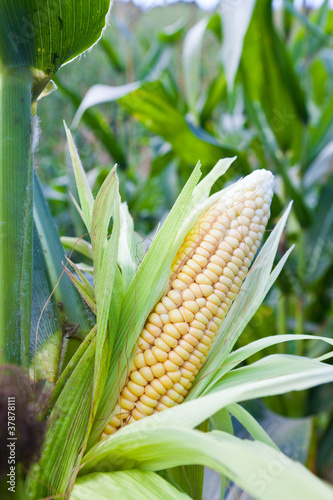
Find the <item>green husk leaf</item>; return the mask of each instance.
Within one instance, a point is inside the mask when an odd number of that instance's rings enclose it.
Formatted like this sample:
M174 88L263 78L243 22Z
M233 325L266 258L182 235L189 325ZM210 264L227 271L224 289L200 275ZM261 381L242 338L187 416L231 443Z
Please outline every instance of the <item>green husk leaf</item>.
M66 258L67 261L73 268L78 275L82 282L82 284L87 293L91 298L95 300L95 290L94 288L89 281L85 276L81 270L78 265L74 264L69 258ZM68 270L66 266L64 270Z
M135 275L137 268L136 255L137 255L135 234L134 229L134 223L129 211L126 203L120 203L120 232L118 256L118 263L122 273L124 284L124 291L126 292Z
M94 288L93 291L93 295L89 293L87 285L92 288L88 280L86 279L77 266L76 266L68 259L71 264L76 270L76 272L80 273L81 281L68 269L64 265L64 270L66 274L69 278L87 304L95 315L97 314L96 301L94 295Z
M202 500L203 489L204 475L204 467L201 465L181 465L167 470L168 477L176 484L180 487L183 492L188 493L193 500ZM197 429L203 432L208 432L209 428L209 420L205 420Z
M202 432L178 427L173 427L169 424L162 429L142 430L139 435L133 433L124 435L123 439L116 435L104 447L99 456L100 462L96 464L96 459L89 463L91 468L93 462L96 470L101 467L105 470L118 470L136 468L144 470L161 470L165 468L183 464L202 464L230 478L258 500L276 500L301 498L307 500L318 498L328 500L332 498L332 488L324 483L301 464L293 461L280 452L265 444L257 441L242 440L227 433L216 431L207 434ZM268 472L268 480L262 481L261 470ZM278 464L278 474L273 474L277 469Z
M91 343L95 339L97 330L97 326L95 325L75 352L73 356L70 361L62 372L60 376L53 389L51 397L49 404L49 408L52 409L59 396L76 368L81 359L89 347Z
M179 491L157 474L155 472L135 470L119 471L111 473L94 473L78 478L69 500L84 500L91 497L95 500L109 500L113 498L120 500L190 500L189 496Z
M36 381L45 379L54 384L58 373L62 343L62 334L61 321L54 296L50 296L52 292L52 286L49 279L48 270L36 226L34 224L33 231L33 274L32 278L33 298L31 312L30 356L30 370L31 378Z
M234 431L231 417L230 413L227 408L223 408L209 418L214 430L222 431L234 435ZM220 493L221 499L224 499L227 486L229 482L230 478L226 476L221 476L220 487Z
M85 470L92 470L109 452L113 446L113 440L119 441L122 435L133 434L137 440L141 440L141 436L146 430L155 428L160 429L169 425L180 427L193 428L223 408L231 404L270 395L280 394L294 390L302 390L321 384L333 381L333 367L308 358L296 356L274 355L258 362L227 374L224 378L215 385L212 393L174 407L146 418L124 427L115 434L104 440L89 450L84 458Z
M67 249L71 249L69 250L75 249L75 251L88 258L91 259L93 258L92 249L92 247L90 243L86 241L81 238L69 237L64 237L64 236L60 238L62 245Z
M93 212L94 204L94 199L86 177L86 175L82 166L79 155L76 148L72 135L65 122L64 123L71 159L76 181L76 185L79 195L83 219L89 233L91 230L91 224Z
M94 378L94 408L98 409L97 404L105 383L109 361L117 330L119 318L110 316L110 323L109 321L110 307L116 298L113 288L115 277L121 278L117 272L117 265L120 231L120 202L118 178L116 174L116 167L114 167L105 180L98 194L94 205L91 229L91 237L94 259L94 272L95 292L97 308L97 318L98 332L96 348ZM113 224L111 237L107 240L109 223L112 216Z

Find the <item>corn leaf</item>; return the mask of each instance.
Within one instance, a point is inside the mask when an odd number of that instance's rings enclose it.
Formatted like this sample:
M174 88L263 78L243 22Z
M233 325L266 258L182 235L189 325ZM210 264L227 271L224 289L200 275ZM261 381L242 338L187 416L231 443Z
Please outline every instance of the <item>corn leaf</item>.
M167 469L168 478L180 487L182 491L190 495L191 499L196 500L202 500L203 487L204 477L204 467L201 465L181 465L181 466L170 468L172 469ZM198 429L203 432L208 432L209 426L209 420L207 420L198 426Z
M186 34L183 45L183 51L182 55L185 91L190 112L197 118L197 105L200 95L200 54L202 49L203 39L209 21L209 17L205 17L192 27Z
M99 139L108 152L116 163L120 164L120 168L125 168L127 164L125 153L121 147L118 139L115 135L111 125L106 119L102 111L90 109L84 112L83 121L98 135ZM82 99L80 94L76 89L68 87L64 82L60 80L58 74L54 79L56 85L59 91L63 93L66 98L70 100L75 110L79 108ZM99 43L102 47L105 41L107 44L107 38L102 38Z
M59 280L63 272L62 264L65 260L65 255L52 217L49 208L42 191L40 184L35 174L34 183L34 219L39 238L44 254L44 256L48 271L48 277L53 293L54 299L58 305L58 310L62 323L62 327L73 327L77 325L75 332L79 337L84 338L91 329L91 318L79 295L65 276Z
M240 72L247 98L249 103L259 101L268 121L272 126L274 134L282 150L293 149L295 157L299 157L302 134L302 127L308 118L304 95L297 77L293 68L289 53L281 41L273 22L273 10L271 0L257 1L244 41L240 68ZM272 85L266 86L268 78Z
M266 151L267 159L268 164L272 163L282 177L286 191L289 196L293 201L295 213L302 226L307 226L310 222L311 218L311 214L302 191L296 186L288 171L279 151L279 146L274 135L274 122L270 123L266 117L264 112L259 103L250 101L248 105L250 115L258 130L258 134L263 145Z
M239 151L232 146L223 143L199 127L195 127L189 123L183 113L170 103L170 96L159 80L152 82L137 82L123 86L115 87L110 87L98 85L91 88L83 100L73 122L73 126L77 126L82 113L91 106L101 102L108 102L117 100L122 107L153 133L161 136L171 145L176 154L188 164L193 165L193 159L199 159L204 167L213 167L220 158L238 155L238 161L244 171L249 170L245 152Z
M309 134L309 139L305 146L307 150L305 154L305 158L307 159L307 167L315 160L327 144L331 141L332 137L333 125L333 94L327 103L325 101L325 107L322 112L315 124L310 127Z
M73 356L70 361L62 372L55 385L53 389L49 403L49 408L52 409L58 398L77 366L83 356L96 336L97 329L96 325L95 325L75 352Z
M73 127L77 127L82 116L86 110L95 105L107 102L115 101L129 94L141 86L141 82L134 82L128 84L119 86L95 85L90 88L85 96L78 109L74 117L72 125Z
M30 368L33 380L47 380L52 383L56 383L59 367L62 344L62 334L61 321L55 297L51 296L52 292L52 287L48 273L48 269L37 230L34 224L33 233L33 272L32 281L33 297L31 313L30 354Z
M333 346L333 339L318 336L310 335L287 334L285 335L278 335L266 337L253 342L232 352L226 359L226 363L221 369L221 377L223 373L225 373L233 368L251 356L271 346L281 343L290 341L294 342L298 340L320 340Z
M84 287L84 288L89 295L92 299L95 299L95 290L91 283L90 282L85 276L78 265L74 264L69 258L66 258L67 262L72 266L74 270L78 275L81 280ZM67 267L65 269L68 271Z
M167 482L154 472L137 470L131 470L127 471L119 471L111 473L94 473L78 478L69 500L85 500L89 498L96 500L109 500L113 498L120 500L190 500L189 496L181 492Z
M253 12L257 0L251 0L244 2L240 8L226 0L222 0L220 4L220 9L223 33L223 41L221 54L227 80L228 90L232 92L235 77L238 69L242 53L244 40Z
M257 441L242 440L230 434L218 431L214 431L208 434L184 428L174 427L169 425L162 429L143 430L138 434L132 433L124 435L123 439L117 435L104 447L99 455L100 460L98 464L94 458L89 465L90 469L117 470L136 468L144 470L160 470L165 468L182 464L202 464L230 478L258 500L276 500L301 498L307 500L312 500L319 497L326 500L332 499L332 488L320 480L301 464L293 461L280 452L265 444ZM265 474L263 481L262 470Z
M221 431L226 432L233 435L234 433L233 425L230 413L227 408L223 408L209 418L214 430L218 430ZM221 499L225 498L226 489L229 482L230 478L226 476L220 476L220 493Z

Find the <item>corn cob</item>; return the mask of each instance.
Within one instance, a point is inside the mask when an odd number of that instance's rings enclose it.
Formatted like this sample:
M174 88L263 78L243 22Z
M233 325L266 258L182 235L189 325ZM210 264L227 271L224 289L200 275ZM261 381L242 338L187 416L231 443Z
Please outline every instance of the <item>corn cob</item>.
M152 414L166 409L182 402L188 393L197 374L204 363L218 331L247 273L262 239L270 214L270 205L273 193L273 176L269 171L258 170L236 183L224 196L209 207L186 237L172 264L172 273L167 291L148 317L137 344L137 351L129 376L121 393L119 403L113 412L114 416L104 430L101 439L113 433L121 427Z

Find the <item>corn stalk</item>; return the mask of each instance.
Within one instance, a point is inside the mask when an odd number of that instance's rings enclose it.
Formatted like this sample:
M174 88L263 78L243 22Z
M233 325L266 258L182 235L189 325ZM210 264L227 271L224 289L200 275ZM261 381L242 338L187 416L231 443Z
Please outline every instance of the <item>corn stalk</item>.
M26 368L29 360L31 296L32 284L32 199L33 201L31 150L31 95L32 75L28 68L22 68L15 70L1 66L0 75L0 232L0 345L4 347L0 352L0 363L10 363L21 364Z

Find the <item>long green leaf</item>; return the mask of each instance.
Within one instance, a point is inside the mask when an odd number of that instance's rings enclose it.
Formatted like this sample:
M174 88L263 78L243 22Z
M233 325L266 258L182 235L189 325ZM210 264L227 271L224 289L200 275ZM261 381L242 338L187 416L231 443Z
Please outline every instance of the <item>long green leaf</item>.
M201 465L181 465L167 470L168 477L173 481L180 487L182 491L188 493L193 500L202 500L204 477L204 467ZM198 426L198 429L203 432L208 432L209 426L209 421L207 420Z
M75 251L88 258L92 260L93 256L92 251L92 247L90 243L85 240L73 237L61 236L60 240L62 244L65 249L69 249L71 250L75 248Z
M277 450L279 449L266 432L252 415L241 406L235 403L227 406L226 408L243 426L255 440L262 442L272 447Z
M223 33L223 41L221 53L226 75L229 92L233 87L234 81L239 65L242 53L244 38L246 34L253 12L257 0L250 0L244 3L239 9L237 5L230 4L228 1L222 0L220 4L220 11Z
M122 149L113 131L111 126L101 111L88 109L83 115L83 121L97 134L100 141L112 157L114 161L120 165L120 168L125 168L127 164L125 153ZM58 89L71 101L75 110L79 108L82 99L80 94L75 90L65 85L63 81L61 81L57 75L54 79ZM105 39L101 39L100 44L102 45Z
M67 267L64 267L64 271L78 291L89 307L95 315L97 314L95 294L93 288L80 270L75 264L68 260L68 261L76 271L77 275L79 273L80 279L75 276Z
M209 18L205 17L196 24L188 31L184 40L182 57L183 61L183 71L184 75L185 91L190 112L192 112L195 117L197 116L197 104L200 94L200 56L202 48L204 34L206 30Z
M307 111L303 92L291 62L291 58L286 48L282 43L276 31L273 21L272 0L257 1L250 24L244 40L244 45L241 62L241 77L247 97L252 102L259 101L264 112L282 150L292 149L294 154L298 159L300 150L302 133L302 123L307 121ZM269 80L271 85L266 85Z
M129 84L118 86L95 85L91 87L85 96L78 109L73 120L72 126L77 127L80 120L82 116L90 107L106 102L112 102L117 100L131 93L140 87L141 82L134 82Z

